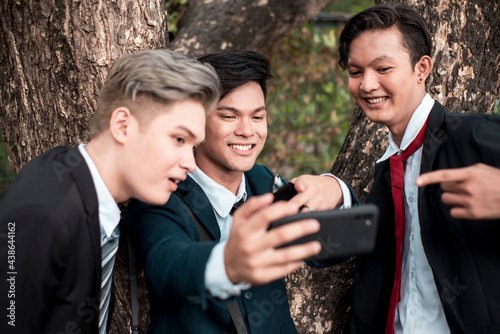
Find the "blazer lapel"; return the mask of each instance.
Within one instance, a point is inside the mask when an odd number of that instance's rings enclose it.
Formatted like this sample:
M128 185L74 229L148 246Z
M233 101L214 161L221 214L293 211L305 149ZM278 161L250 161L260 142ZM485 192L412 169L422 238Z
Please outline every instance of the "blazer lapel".
M208 198L199 185L189 176L187 176L186 180L178 184L178 188L177 193L183 202L188 206L199 221L206 229L210 236L215 240L219 241L221 236L221 232L211 205Z
M435 103L430 113L429 117L428 126L423 146L421 167L420 172L421 174L426 172L431 171L432 166L438 149L442 142L446 140L443 130L441 128L444 121L445 109L437 100Z
M87 215L87 221L95 266L96 278L100 285L101 277L101 261L100 228L98 212L98 204L97 195L91 174L85 161L78 148L79 147L75 147L65 154L64 162L66 165L72 172L81 195Z

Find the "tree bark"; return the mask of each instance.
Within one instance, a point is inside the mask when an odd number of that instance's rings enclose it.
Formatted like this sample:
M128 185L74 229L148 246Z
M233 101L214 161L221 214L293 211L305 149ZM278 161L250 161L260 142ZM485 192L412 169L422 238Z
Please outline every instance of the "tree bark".
M279 40L314 16L333 0L295 0L291 1L273 0L240 0L236 1L218 0L190 0L189 7L179 23L179 31L177 37L172 41L171 49L178 50L197 58L203 54L225 49L250 49L264 53Z
M413 6L429 24L434 46L432 54L434 67L428 82L428 90L432 97L441 102L449 111L465 113L491 113L495 100L500 98L500 6L498 2L483 0L470 1L448 0L408 0L403 2ZM353 286L354 260L329 269L311 269L304 266L299 272L289 275L289 289L291 308L300 333L349 333L350 311ZM350 185L363 203L371 187L376 160L383 154L388 143L386 128L369 121L358 106L353 114L347 136L337 159L332 167L332 173L338 175Z
M2 120L0 127L12 165L17 172L30 159L50 148L59 145L72 146L87 139L89 122L96 107L97 93L107 75L110 64L122 54L143 49L167 48L165 5L155 0L98 2L90 0L72 1L23 1L3 0L0 6L0 40L2 44L0 51L0 116Z

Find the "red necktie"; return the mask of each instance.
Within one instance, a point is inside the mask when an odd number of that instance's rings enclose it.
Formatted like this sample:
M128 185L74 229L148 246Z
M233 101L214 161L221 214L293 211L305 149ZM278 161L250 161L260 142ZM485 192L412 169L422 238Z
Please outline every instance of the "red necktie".
M396 257L394 283L391 294L388 318L386 328L386 334L394 334L394 324L396 307L400 299L400 291L403 251L404 249L405 224L404 189L404 177L406 160L418 150L422 145L424 140L427 123L426 121L417 136L408 147L403 151L401 155L394 155L390 157L390 170L392 189L392 193L395 209L395 229L396 251Z

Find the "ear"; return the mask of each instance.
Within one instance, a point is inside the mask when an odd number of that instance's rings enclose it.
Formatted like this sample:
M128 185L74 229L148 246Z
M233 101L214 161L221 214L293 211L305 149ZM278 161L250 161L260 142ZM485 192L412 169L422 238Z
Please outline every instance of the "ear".
M429 56L425 55L420 59L415 66L415 72L416 72L419 83L425 83L426 80L429 75L432 68L433 63L432 59Z
M109 127L111 134L116 141L122 144L127 140L127 137L134 126L135 118L129 109L125 107L117 107L111 114Z

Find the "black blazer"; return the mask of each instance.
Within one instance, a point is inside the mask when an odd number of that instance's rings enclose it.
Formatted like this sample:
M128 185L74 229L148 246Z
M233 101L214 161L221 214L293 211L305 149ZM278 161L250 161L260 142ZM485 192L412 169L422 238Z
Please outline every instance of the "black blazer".
M448 324L452 333L500 333L500 220L484 220L478 221L453 219L449 213L450 207L442 203L440 199L442 192L439 185L432 185L419 189L419 216L423 246L433 272L438 291ZM389 159L377 165L373 187L366 201L375 204L380 208L380 221L375 252L365 256L358 256L355 278L355 289L351 333L384 333L394 275L395 251L394 231L395 227L394 212L391 190ZM500 117L482 114L460 114L446 112L444 107L436 101L430 115L422 154L421 173L446 168L454 168L467 166L480 162L500 168Z
M101 254L97 196L89 169L77 147L72 149L57 147L35 158L25 165L9 188L4 192L4 196L0 203L0 295L2 314L0 325L0 333L98 333L99 295L101 276Z

